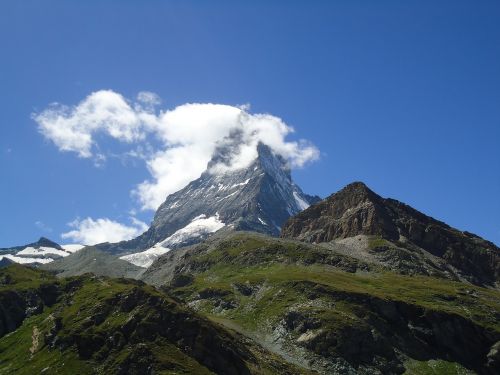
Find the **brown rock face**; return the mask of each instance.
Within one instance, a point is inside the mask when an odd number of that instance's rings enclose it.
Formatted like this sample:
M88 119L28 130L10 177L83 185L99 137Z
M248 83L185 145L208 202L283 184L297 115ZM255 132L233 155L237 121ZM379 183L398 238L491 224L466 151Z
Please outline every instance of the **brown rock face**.
M494 284L500 282L500 249L490 242L470 233L457 230L416 210L405 204L393 199L383 198L372 191L364 183L356 182L347 186L338 192L289 219L282 228L281 237L292 238L308 242L326 242L362 234L379 236L394 243L403 239L443 259L464 273L472 282L480 284Z

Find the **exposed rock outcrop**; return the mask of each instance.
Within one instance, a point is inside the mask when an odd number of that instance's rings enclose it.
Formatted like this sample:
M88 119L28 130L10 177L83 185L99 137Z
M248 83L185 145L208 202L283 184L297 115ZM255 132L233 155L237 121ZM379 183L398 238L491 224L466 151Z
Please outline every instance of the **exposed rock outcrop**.
M479 284L494 285L500 281L500 249L490 242L468 232L462 232L424 214L397 200L380 197L361 182L355 182L329 197L301 212L287 221L281 232L281 237L297 239L302 241L319 243L356 236L361 234L380 237L404 247L408 244L414 245L443 260L460 271L469 281Z

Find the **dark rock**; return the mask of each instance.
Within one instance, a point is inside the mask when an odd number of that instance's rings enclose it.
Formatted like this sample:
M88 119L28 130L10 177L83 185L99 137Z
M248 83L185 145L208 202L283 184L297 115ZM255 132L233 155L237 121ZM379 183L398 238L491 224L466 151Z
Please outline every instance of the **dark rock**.
M473 283L492 285L500 281L500 249L492 243L467 232L462 232L421 213L409 206L393 199L382 198L360 182L354 182L338 192L289 219L283 227L281 237L293 238L309 242L325 242L360 235L376 236L409 248L413 245L441 258L450 265L456 268ZM375 246L373 250L377 252L387 252L388 247ZM410 259L399 259L404 267L411 266ZM392 252L388 256L404 256L403 252ZM410 242L405 245L398 241L403 238ZM399 267L394 262L394 267Z
M186 274L176 274L172 279L170 283L170 286L175 288L179 287L183 287L189 285L194 281L194 277L192 275Z
M14 253L18 251L22 250L27 247L39 248L40 247L49 247L54 248L60 250L64 250L59 244L44 237L40 237L38 241L24 245L7 248L0 248L0 252L5 252Z
M245 296L249 296L253 294L255 290L256 289L249 284L247 283L236 283L232 285L238 292Z
M487 355L487 367L493 371L500 369L500 341L497 341L490 349L490 350Z
M200 291L198 297L201 299L205 299L217 297L222 297L226 296L230 294L230 291L220 289L212 288L207 288Z

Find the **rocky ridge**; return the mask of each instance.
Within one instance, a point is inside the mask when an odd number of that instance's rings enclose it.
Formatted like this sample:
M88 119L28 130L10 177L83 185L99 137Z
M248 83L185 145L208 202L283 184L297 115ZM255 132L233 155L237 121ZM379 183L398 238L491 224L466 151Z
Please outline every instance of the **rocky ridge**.
M84 246L72 245L62 246L42 236L38 241L26 245L7 248L0 248L0 261L13 262L17 263L38 265L50 263L55 260L63 258L81 249Z
M464 279L480 285L498 285L500 278L500 249L492 243L466 231L460 231L424 214L405 204L396 200L379 196L362 183L357 182L351 184L320 202L315 204L287 221L282 230L281 236L307 242L329 244L331 241L349 243L345 240L357 236L368 236L368 250L373 253L379 252L380 257L386 256L389 261L408 259L407 266L415 265L414 270L419 274L418 267L427 273L429 267L453 279Z
M233 150L222 147L216 151L205 172L198 178L179 191L168 196L165 201L157 210L150 228L143 234L135 239L114 244L99 244L96 248L113 253L133 253L159 246L170 249L177 248L200 242L217 230L226 227L236 230L249 230L275 236L279 235L282 224L289 218L320 199L304 194L292 180L290 170L285 160L263 144L258 144L258 156L251 165L246 168L214 173L214 166L228 159L228 154Z

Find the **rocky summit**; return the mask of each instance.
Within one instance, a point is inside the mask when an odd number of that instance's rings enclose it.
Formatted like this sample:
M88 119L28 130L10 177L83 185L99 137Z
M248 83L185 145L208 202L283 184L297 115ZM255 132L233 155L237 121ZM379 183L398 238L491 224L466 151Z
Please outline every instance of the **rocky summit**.
M57 259L60 259L68 256L81 248L83 246L75 245L69 245L61 246L55 242L43 237L42 237L37 241L26 245L7 248L0 248L0 260L5 264L12 262L24 264L40 265L49 263Z
M99 249L114 253L142 251L156 247L171 249L199 242L215 231L224 228L234 230L249 230L276 236L280 234L281 226L286 220L321 198L307 195L292 181L290 170L285 160L263 144L259 144L257 148L258 156L248 167L223 171L217 170L216 167L227 162L229 153L234 151L226 145L217 149L203 174L184 188L168 196L165 201L157 210L150 228L143 234L135 239L115 244L102 244L97 246Z
M442 275L455 279L464 279L480 285L500 285L500 249L492 243L466 231L457 230L442 222L432 218L399 201L379 196L361 182L355 182L320 202L310 207L287 221L282 230L281 236L307 242L328 244L335 241L351 247L350 255L381 260L386 257L386 263L392 263L394 269L409 272Z

